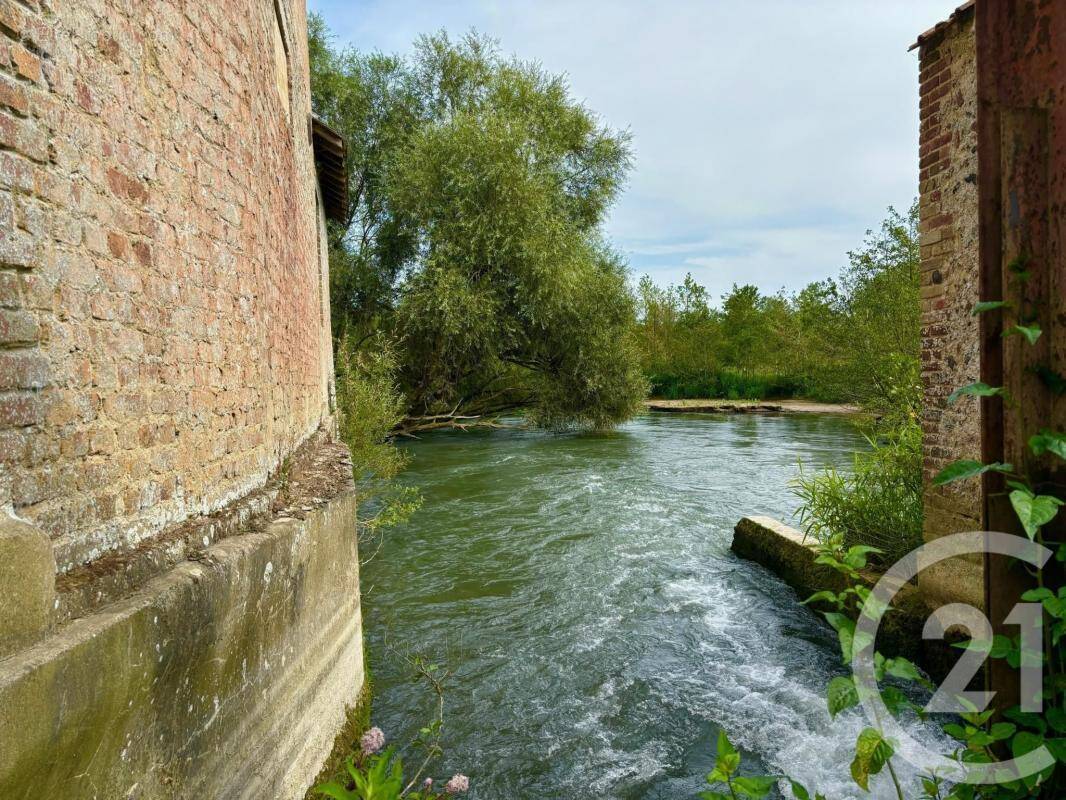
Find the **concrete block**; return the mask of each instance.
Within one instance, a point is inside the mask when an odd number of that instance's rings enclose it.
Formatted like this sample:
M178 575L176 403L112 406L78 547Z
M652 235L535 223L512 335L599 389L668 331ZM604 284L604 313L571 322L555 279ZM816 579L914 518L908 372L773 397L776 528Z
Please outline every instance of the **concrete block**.
M0 797L11 800L45 797L156 800L206 798L300 800L318 773L365 686L353 491L346 492L300 519L283 517L261 532L230 536L148 583L132 595L71 622L38 643L0 661Z
M51 626L55 592L56 567L51 543L46 535L37 528L0 510L0 658L42 637Z

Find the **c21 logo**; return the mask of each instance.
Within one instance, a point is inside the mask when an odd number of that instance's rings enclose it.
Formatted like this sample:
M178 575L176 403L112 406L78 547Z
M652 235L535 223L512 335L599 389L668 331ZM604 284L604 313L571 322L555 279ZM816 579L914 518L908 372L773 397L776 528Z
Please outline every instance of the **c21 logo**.
M874 644L881 619L899 590L923 569L952 557L986 553L1007 556L1039 568L1053 555L1049 549L1029 539L1004 533L975 531L946 536L923 545L895 563L875 585L856 624L851 666L859 698L869 721L897 743L897 752L925 773L939 775L957 783L998 784L1037 774L1056 763L1053 755L1044 745L1017 758L991 763L963 763L927 748L905 732L885 706L877 684L874 657ZM974 643L988 643L984 648L973 646L967 649L926 706L926 711L944 713L985 710L992 699L991 693L966 689L990 653L993 644L992 625L980 610L968 604L956 603L936 609L924 625L923 638L942 638L949 627L960 626L966 629ZM1042 710L1042 678L1043 617L1041 604L1021 602L1014 607L1005 621L1020 628L1021 652L1019 667L1022 710L1038 713Z

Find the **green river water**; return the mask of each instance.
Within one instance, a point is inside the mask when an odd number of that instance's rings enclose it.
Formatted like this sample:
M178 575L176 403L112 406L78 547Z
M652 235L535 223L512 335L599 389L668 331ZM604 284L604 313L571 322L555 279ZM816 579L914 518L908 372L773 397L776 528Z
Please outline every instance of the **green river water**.
M732 526L745 514L766 514L788 521L797 505L787 486L799 467L848 466L863 440L846 418L827 415L646 415L610 433L561 435L508 431L438 434L409 445L414 461L403 479L422 490L425 505L408 524L386 532L378 552L363 569L364 613L374 685L374 721L398 744L411 740L434 713L434 697L425 684L414 680L402 654L423 653L455 672L447 679L443 759L433 774L467 773L478 800L537 798L694 798L711 766L714 736L724 725L752 769L791 775L835 799L864 796L849 779L850 746L864 723L857 712L831 723L822 697L826 680L842 671L833 634L799 603L793 591L762 568L731 555ZM889 796L879 775L873 797Z

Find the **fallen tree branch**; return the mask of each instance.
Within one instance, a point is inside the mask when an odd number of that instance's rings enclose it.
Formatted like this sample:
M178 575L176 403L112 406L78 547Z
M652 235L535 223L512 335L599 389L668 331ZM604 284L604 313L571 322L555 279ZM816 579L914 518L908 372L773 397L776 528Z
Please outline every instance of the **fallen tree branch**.
M485 414L465 414L449 413L404 418L393 430L392 435L396 437L418 438L417 434L437 430L452 429L466 431L472 428L507 429L520 429L525 427L524 423L511 424L501 422L499 418L501 414L517 410L522 407L517 405L512 407L497 409Z

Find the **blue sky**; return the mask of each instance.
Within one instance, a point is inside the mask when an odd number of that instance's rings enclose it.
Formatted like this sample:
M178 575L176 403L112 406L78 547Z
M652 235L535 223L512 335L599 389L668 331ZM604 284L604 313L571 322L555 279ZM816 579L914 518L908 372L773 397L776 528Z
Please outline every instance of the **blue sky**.
M322 12L338 40L362 49L406 53L418 34L443 29L456 34L474 28L498 38L504 52L539 61L550 71L567 74L573 93L612 126L632 131L636 161L626 192L612 213L606 230L618 248L627 255L635 277L646 273L662 284L680 281L688 271L717 298L735 282L756 284L765 291L791 290L836 273L868 228L877 226L889 204L905 210L917 193L917 56L906 51L918 34L947 16L959 0L568 0L362 0L308 0L309 10Z

